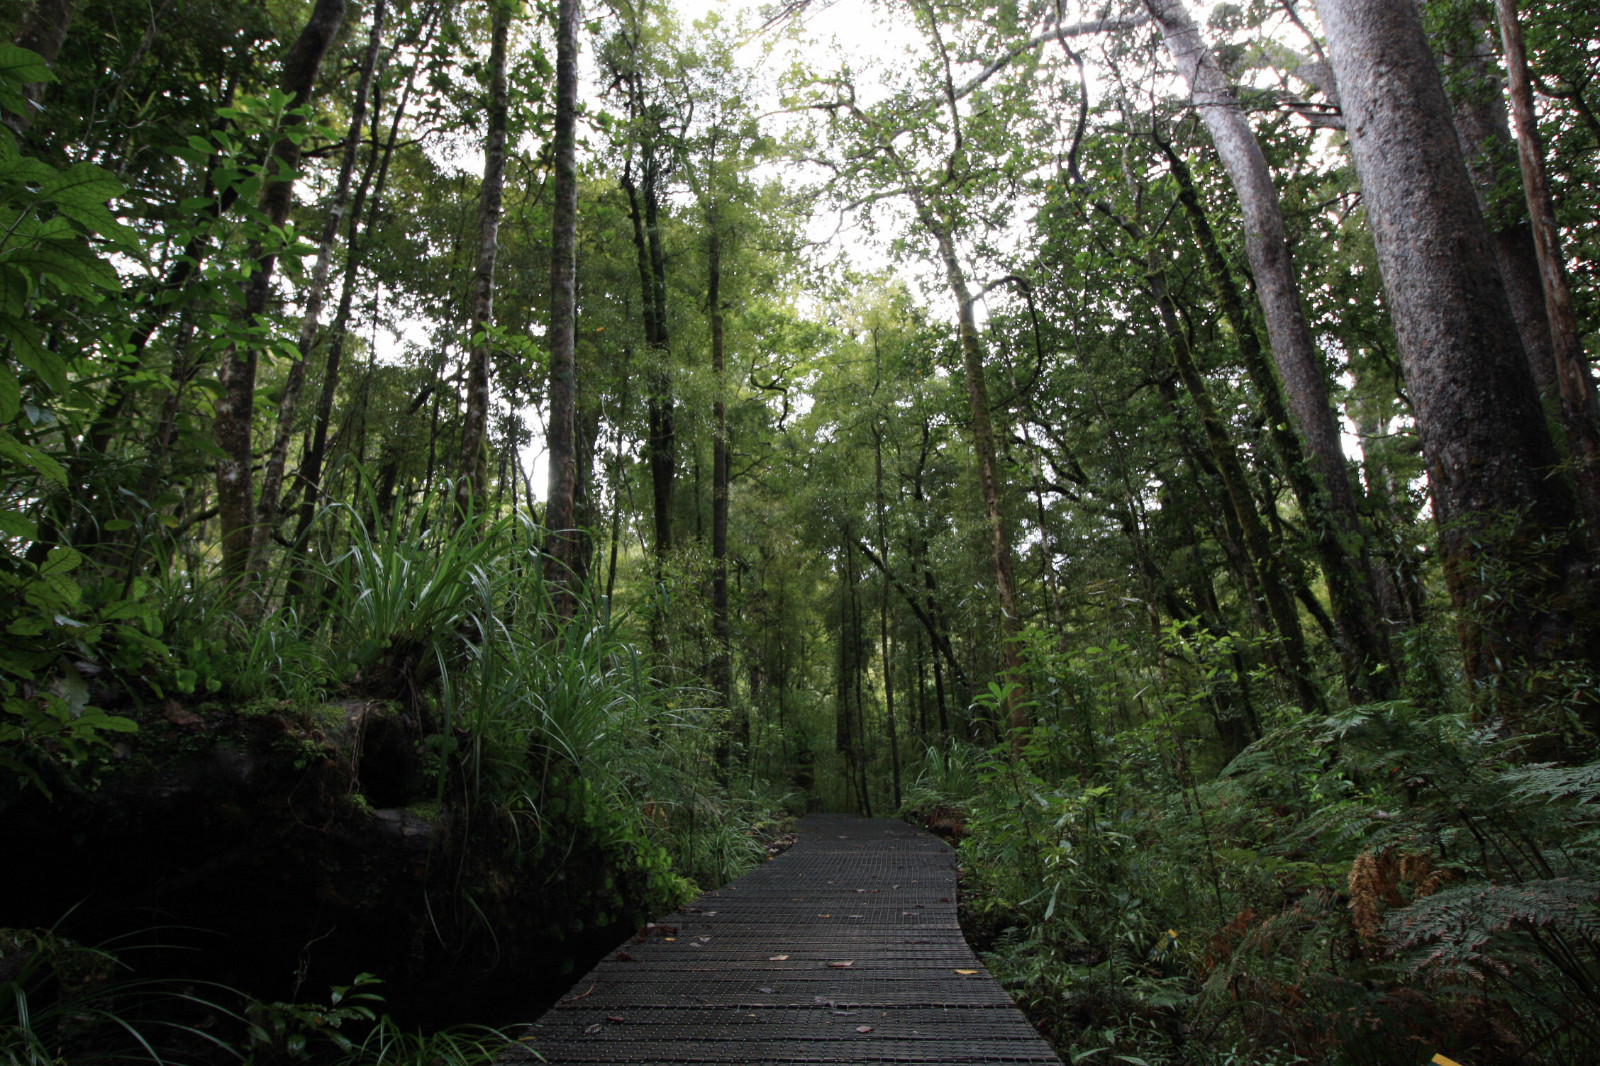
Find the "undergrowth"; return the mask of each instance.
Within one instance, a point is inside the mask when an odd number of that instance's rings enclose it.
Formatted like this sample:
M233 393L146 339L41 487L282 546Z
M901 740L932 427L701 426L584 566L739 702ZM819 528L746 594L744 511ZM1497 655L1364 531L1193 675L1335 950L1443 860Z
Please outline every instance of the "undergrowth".
M1134 730L1096 737L1096 759L1084 759L1081 730L1048 720L1037 725L1023 750L930 749L913 803L954 805L962 811L962 858L967 918L995 937L989 965L1072 1062L1411 1064L1442 1054L1460 1063L1519 1062L1578 1066L1600 1057L1600 765L1527 764L1523 744L1464 714L1393 701L1313 718L1288 714L1207 781ZM1181 729L1180 710L1147 722L1147 734Z

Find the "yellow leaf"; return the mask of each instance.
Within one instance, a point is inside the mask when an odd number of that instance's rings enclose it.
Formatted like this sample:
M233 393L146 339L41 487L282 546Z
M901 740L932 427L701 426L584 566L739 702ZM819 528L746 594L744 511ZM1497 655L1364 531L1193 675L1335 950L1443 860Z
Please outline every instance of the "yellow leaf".
M979 971L974 969L957 969L953 972L963 975L975 975L979 973Z
M769 957L768 961L786 961L789 957L786 953Z
M1462 1066L1460 1064L1442 1054L1435 1054L1431 1061L1436 1066Z

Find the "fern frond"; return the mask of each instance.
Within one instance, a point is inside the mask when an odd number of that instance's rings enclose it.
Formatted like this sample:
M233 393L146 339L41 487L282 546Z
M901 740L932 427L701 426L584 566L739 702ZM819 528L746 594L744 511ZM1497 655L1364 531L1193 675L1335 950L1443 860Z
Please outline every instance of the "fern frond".
M1412 967L1413 973L1433 972L1437 980L1466 977L1481 981L1486 973L1506 974L1518 968L1539 968L1538 951L1515 934L1552 929L1588 942L1592 948L1600 944L1600 884L1589 878L1554 878L1514 884L1472 883L1449 888L1390 912L1384 926L1396 950L1421 950Z

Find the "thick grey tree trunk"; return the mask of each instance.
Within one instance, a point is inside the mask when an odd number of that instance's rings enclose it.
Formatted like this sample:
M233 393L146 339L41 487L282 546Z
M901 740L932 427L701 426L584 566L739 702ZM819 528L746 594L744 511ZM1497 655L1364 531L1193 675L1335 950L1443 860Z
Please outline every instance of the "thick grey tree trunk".
M1446 577L1460 616L1466 673L1476 682L1506 681L1508 712L1514 712L1522 671L1568 653L1593 658L1577 623L1593 598L1585 583L1564 581L1575 552L1563 540L1574 517L1573 497L1554 472L1558 458L1451 118L1450 107L1415 4L1390 0L1317 0L1343 101L1349 137L1427 464Z
M1600 408L1577 321L1537 124L1530 73L1515 0L1497 0L1496 7L1505 53L1512 110L1517 133L1518 154L1550 332L1564 427L1576 476L1578 499L1591 545L1600 545Z
M1386 693L1387 642L1375 611L1376 597L1365 562L1355 496L1345 458L1337 416L1330 400L1327 369L1307 325L1279 198L1271 170L1234 89L1181 0L1146 0L1145 5L1161 30L1180 75L1185 79L1241 206L1247 251L1274 361L1288 405L1289 418L1299 442L1279 436L1279 446L1290 468L1300 465L1302 441L1316 481L1289 470L1299 501L1311 522L1337 622L1347 685L1354 699ZM1260 382L1258 386L1270 392L1275 383Z
M1490 233L1506 290L1538 389L1553 412L1559 406L1559 387L1533 235L1521 201L1507 203L1508 168L1503 165L1514 151L1501 79L1488 40L1480 34L1475 39L1456 42L1457 54L1444 60L1455 87L1452 99L1454 124Z

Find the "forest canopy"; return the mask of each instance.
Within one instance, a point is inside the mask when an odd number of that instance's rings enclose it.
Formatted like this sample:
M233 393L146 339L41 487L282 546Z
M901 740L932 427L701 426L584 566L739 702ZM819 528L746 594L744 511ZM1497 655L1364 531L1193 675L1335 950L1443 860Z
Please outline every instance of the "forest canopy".
M31 0L0 19L0 793L6 852L38 856L35 876L0 893L0 982L67 997L69 942L125 932L151 912L260 941L260 963L196 962L278 1012L226 1039L267 1063L328 1036L296 1010L301 988L379 973L398 1017L455 982L575 960L760 859L788 816L813 809L901 815L961 841L966 932L1070 1062L1593 1062L1600 1040L1600 499L1600 8L1567 0L1042 0L678 5L661 0ZM0 1005L0 1046L19 1063L97 1045L69 1003L55 1034ZM507 1019L441 1006L426 1022ZM261 906L247 921L223 900L237 891ZM400 921L413 945L371 946Z

